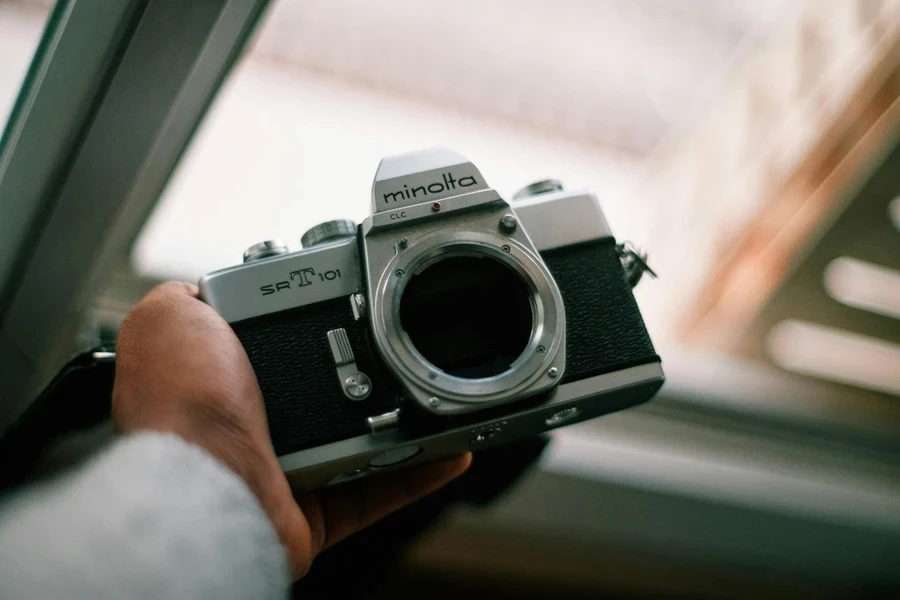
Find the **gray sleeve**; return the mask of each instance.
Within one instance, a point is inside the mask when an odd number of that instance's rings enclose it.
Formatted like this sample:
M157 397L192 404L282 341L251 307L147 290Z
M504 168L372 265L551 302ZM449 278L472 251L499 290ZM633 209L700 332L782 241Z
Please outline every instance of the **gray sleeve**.
M177 598L181 599L286 598L290 584L288 560L271 524L244 481L208 453L170 434L142 433L123 438L73 472L14 494L0 505L0 598L29 598Z

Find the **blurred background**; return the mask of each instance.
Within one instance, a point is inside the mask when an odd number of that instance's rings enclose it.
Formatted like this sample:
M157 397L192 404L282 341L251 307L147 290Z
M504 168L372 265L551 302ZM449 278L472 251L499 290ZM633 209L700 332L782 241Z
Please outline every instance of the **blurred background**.
M279 237L297 249L301 233L324 219L365 217L374 170L382 156L437 145L451 146L474 161L492 186L508 197L532 181L548 177L597 193L616 236L645 248L660 279L642 282L635 292L669 378L659 397L645 406L556 432L539 466L495 506L457 510L411 550L383 590L384 597L585 597L658 594L728 597L887 597L900 580L900 0L457 0L293 0L253 1L80 3L0 0L0 124L12 113L0 155L0 365L0 429L8 425L73 350L96 339L111 339L128 308L155 282L172 278L195 280L210 270L237 264L246 246ZM45 27L43 58L28 71Z

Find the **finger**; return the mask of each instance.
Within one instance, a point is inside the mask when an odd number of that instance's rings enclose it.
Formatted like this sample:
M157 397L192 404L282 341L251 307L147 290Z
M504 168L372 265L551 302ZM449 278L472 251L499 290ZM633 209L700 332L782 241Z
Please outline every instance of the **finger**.
M199 288L195 285L190 283L174 281L170 281L158 285L153 288L148 295L179 296L187 295L195 298L199 296Z
M322 510L326 528L324 549L395 511L438 489L465 472L471 463L471 452L453 458L391 473L327 490L322 494Z
M156 286L147 293L132 309L126 317L119 331L117 347L122 354L131 349L130 338L134 337L138 340L145 339L141 332L161 318L165 319L167 314L179 307L183 307L186 303L193 303L199 291L197 287L191 284L176 282L166 282Z

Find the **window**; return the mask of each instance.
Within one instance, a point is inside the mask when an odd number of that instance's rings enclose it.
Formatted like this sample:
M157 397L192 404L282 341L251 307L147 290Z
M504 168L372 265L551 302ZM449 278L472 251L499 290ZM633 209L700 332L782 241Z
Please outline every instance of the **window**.
M45 23L52 7L51 2L16 2L0 1L0 54L3 58L0 62L0 128L5 125L26 75L31 60L39 41Z

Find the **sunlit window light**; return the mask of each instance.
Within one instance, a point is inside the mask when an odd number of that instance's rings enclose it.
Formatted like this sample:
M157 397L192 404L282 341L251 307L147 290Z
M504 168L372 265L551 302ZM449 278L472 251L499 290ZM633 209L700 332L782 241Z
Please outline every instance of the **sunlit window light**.
M767 340L768 351L773 360L783 368L799 373L895 395L900 395L900 345L851 332L797 320L787 320L778 324L769 332Z
M824 271L824 286L829 295L837 301L852 307L900 319L900 271L848 257L842 257L832 261Z

